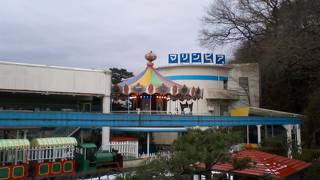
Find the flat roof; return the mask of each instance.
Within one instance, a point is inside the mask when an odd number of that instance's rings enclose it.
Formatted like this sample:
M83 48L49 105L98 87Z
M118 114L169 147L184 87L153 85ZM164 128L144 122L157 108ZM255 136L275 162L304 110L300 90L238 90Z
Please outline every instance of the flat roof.
M232 65L230 64L221 65L213 64L175 64L173 65L162 66L155 68L158 69L165 69L169 68L184 67L206 67L211 68L209 67L215 68L219 68L232 69Z
M77 68L73 67L55 66L49 65L39 64L23 63L14 62L6 61L0 61L0 64L9 65L15 65L22 66L35 67L50 68L55 69L70 70L79 71L83 71L96 72L111 73L111 71L107 69L103 70L95 69Z

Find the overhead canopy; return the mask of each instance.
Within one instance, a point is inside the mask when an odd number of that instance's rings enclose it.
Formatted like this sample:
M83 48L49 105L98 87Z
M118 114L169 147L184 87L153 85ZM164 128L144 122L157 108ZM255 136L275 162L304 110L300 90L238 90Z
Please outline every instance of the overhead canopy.
M144 56L148 61L146 69L138 75L129 79L123 81L117 85L112 87L112 93L113 97L117 97L133 95L137 95L146 94L151 95L155 94L164 95L169 95L174 98L183 99L198 99L202 98L202 90L198 87L188 87L184 85L181 85L168 79L164 77L152 67L155 65L151 62L156 59L156 55L152 51Z
M35 147L49 147L66 146L76 146L77 144L77 140L75 138L71 137L55 137L51 138L36 138L31 141L32 146Z
M30 144L28 140L26 139L0 139L0 150L15 149L26 149L30 147Z

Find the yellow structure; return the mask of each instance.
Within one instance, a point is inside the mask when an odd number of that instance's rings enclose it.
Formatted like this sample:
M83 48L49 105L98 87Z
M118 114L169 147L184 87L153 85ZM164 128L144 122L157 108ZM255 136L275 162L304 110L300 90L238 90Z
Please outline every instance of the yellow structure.
M231 109L229 112L230 114L230 116L249 116L249 113L250 109L247 105L247 107L243 107Z

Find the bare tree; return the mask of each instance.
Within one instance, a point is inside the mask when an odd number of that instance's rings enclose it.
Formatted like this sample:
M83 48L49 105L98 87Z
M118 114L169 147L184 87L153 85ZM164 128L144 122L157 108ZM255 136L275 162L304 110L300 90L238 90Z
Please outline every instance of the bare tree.
M232 42L248 40L253 42L261 36L263 36L267 33L270 32L274 25L278 23L278 11L281 4L287 0L214 0L207 11L207 15L203 19L204 27L200 34L200 39L201 45L209 47L213 47L217 45L221 45Z

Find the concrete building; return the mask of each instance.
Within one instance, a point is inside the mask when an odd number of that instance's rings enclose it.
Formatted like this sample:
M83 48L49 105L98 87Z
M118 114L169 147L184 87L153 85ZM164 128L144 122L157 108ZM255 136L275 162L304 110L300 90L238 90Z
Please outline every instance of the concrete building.
M260 93L260 87L259 70L257 64L241 64L219 65L193 64L185 64L161 67L153 69L153 62L148 62L144 73L132 80L133 88L126 88L128 90L141 89L154 95L139 94L138 92L130 98L130 93L128 93L124 101L132 101L140 96L142 104L148 104L147 109L150 108L148 112L137 111L128 105L128 110L121 112L126 114L135 113L184 114L218 116L229 116L229 110L245 106L255 107L259 107ZM107 70L96 70L28 64L5 62L0 62L0 110L25 111L57 111L110 113L111 79L111 72ZM112 131L147 133L148 155L149 153L149 142L153 139L154 144L167 145L171 144L178 134L177 132L183 132L187 129L182 126L177 127L112 127ZM83 136L79 127L67 128L56 127L53 135L66 136L78 132L81 138ZM290 125L283 126L287 132L288 141L292 139L292 131L296 130L296 138L300 145L300 129L299 125L294 126ZM109 144L110 134L110 127L103 127L101 133L102 139L101 143L102 147ZM25 128L12 128L12 132L16 132L16 136L10 138L27 137L27 131L31 129L27 127ZM261 125L257 125L253 132L257 132L257 142L261 143ZM5 132L11 129L0 127L0 137L8 138ZM182 98L178 96L186 86L188 87ZM273 132L273 126L269 132L267 126L264 135ZM165 83L172 84L172 88L164 88ZM270 116L270 111L263 111L265 116ZM156 82L157 85L150 86L150 82ZM249 126L247 129L247 139L249 139ZM157 104L164 105L159 109ZM136 82L140 86L135 86ZM126 89L124 85L123 92ZM255 113L246 113L253 115ZM141 85L145 85L146 89ZM153 97L154 101L150 98Z
M16 110L39 111L62 111L85 112L102 112L106 113L110 112L111 71L105 70L95 70L75 68L71 68L52 66L4 62L0 62L0 110ZM103 135L109 139L109 128L104 128Z
M241 106L248 106L260 107L260 78L258 64L254 63L249 64L240 64L218 65L194 64L185 64L165 66L157 68L160 73L167 78L183 85L199 87L203 89L203 99L193 102L192 107L193 114L211 114L217 116L228 116L229 109ZM175 107L179 107L178 111L182 112L181 106L176 106L176 103L187 104L185 103L191 104L192 99L188 102L171 102L171 105L168 105L168 111L173 113L176 111Z
M193 115L229 116L229 110L236 107L251 106L260 107L260 78L258 64L254 63L249 64L233 64L223 65L201 64L181 64L165 66L157 68L158 72L168 79L173 81L179 84L191 87L200 87L203 91L203 98L199 100L169 101L167 107L168 113L174 114L178 113L179 114L187 110L183 107L188 107L188 112L191 111ZM154 142L157 144L171 144L177 137L177 133L172 132L170 133L153 133L154 137Z

